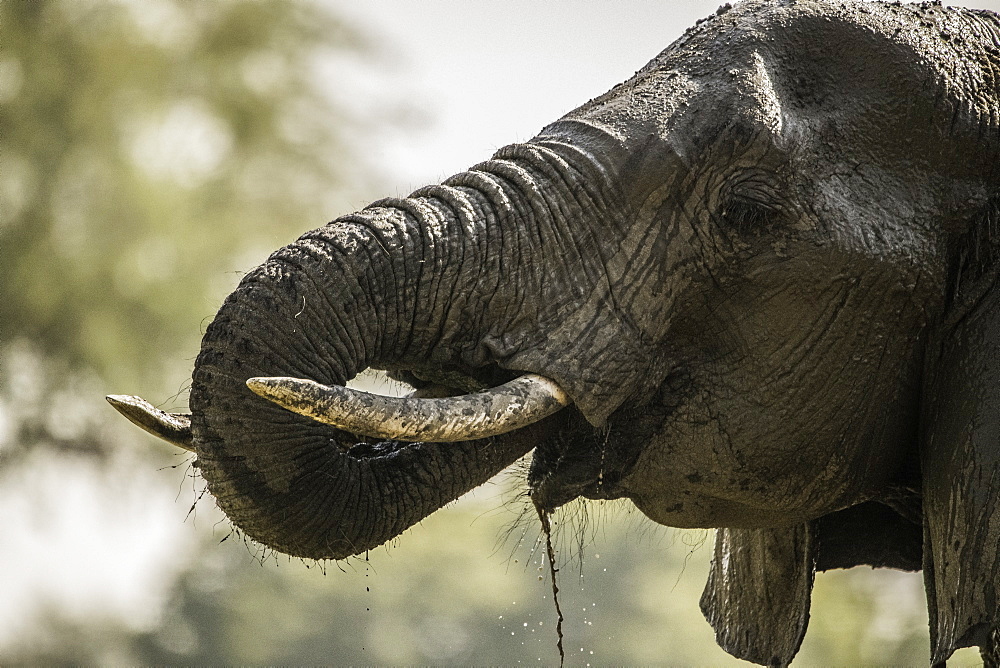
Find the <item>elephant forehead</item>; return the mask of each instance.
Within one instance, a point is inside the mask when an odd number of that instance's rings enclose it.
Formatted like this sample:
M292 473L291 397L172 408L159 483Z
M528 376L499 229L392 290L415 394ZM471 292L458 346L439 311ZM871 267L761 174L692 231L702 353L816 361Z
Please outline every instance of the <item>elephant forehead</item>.
M914 122L898 124L903 131L957 110L967 119L996 119L998 112L995 92L998 75L996 57L988 51L998 38L996 25L970 14L928 6L892 6L887 3L838 3L801 1L796 3L746 2L697 25L640 71L633 80L589 104L616 110L622 103L631 106L631 113L669 125L675 123L686 102L681 92L695 88L715 103L705 109L711 118L727 113L727 105L750 103L760 125L780 133L783 116L781 107L790 103L814 116L830 115L853 119L874 114L898 120L901 113L909 114ZM914 91L939 89L939 95L914 95ZM946 98L959 108L938 109ZM673 101L673 108L664 106L664 101Z

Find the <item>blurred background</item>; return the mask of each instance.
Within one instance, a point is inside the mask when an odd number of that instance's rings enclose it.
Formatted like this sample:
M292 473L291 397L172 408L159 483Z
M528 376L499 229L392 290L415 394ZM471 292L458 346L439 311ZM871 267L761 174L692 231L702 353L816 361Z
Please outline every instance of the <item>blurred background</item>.
M401 195L481 161L505 144L528 139L547 123L626 78L717 5L717 0L674 2L466 2L438 0L191 2L181 0L0 2L0 564L0 663L186 664L556 664L555 614L536 521L527 511L518 467L359 560L315 565L269 553L236 537L191 467L192 458L128 425L102 399L106 393L140 394L164 409L186 411L189 373L205 326L242 274L303 232L382 196ZM567 661L571 664L740 664L719 649L697 606L711 551L711 532L669 530L651 523L625 503L574 505L556 516ZM796 665L923 664L928 658L927 622L920 574L855 569L817 575L810 628ZM979 654L965 650L954 665L977 665ZM1000 2L981 0L967 4L1000 11Z

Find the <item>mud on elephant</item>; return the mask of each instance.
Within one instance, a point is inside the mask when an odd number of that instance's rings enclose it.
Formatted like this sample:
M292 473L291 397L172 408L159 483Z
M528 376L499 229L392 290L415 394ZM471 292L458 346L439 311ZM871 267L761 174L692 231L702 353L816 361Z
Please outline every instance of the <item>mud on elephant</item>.
M718 527L715 557L701 605L724 649L751 662L790 663L804 635L814 571L862 564L925 571L935 664L962 646L980 646L987 663L997 664L1000 624L1000 18L989 12L879 3L751 0L701 22L627 81L483 163L405 198L383 200L302 236L246 276L207 329L193 375L189 415L166 415L133 397L113 401L143 427L193 451L216 502L248 537L289 554L319 559L348 557L385 542L534 449L527 486L536 505L550 511L577 497L630 500L653 521L676 527ZM370 366L416 386L417 396L398 402L348 392L340 386Z

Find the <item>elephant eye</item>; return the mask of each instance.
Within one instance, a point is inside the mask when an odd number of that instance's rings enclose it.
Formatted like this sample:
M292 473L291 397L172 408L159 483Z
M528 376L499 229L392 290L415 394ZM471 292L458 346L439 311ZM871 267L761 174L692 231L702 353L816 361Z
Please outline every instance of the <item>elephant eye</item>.
M732 174L722 182L715 205L714 218L723 228L739 234L757 234L779 227L787 211L782 178L778 173L758 166L739 170Z
M780 208L756 199L743 196L731 196L723 203L720 213L722 219L727 226L742 231L750 231L759 230L770 225L776 216L780 215Z

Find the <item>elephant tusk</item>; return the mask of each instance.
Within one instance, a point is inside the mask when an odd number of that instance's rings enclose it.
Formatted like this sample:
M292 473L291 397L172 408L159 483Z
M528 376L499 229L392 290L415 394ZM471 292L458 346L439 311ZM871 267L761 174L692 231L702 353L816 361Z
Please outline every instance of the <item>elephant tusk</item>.
M502 434L527 426L553 414L571 402L567 394L553 380L534 374L526 374L500 386L476 393L444 398L385 397L338 386L326 386L310 380L284 377L260 377L247 379L246 384L255 393L289 410L349 432L372 437L406 441L449 442L473 440Z
M135 424L149 433L183 449L194 452L190 415L184 414L168 413L156 408L140 397L129 395L107 395L106 400L121 414Z

